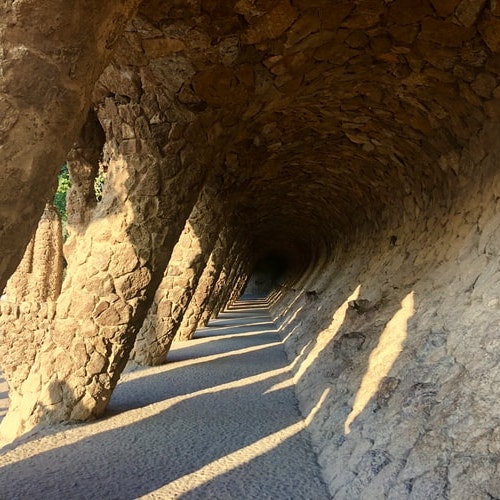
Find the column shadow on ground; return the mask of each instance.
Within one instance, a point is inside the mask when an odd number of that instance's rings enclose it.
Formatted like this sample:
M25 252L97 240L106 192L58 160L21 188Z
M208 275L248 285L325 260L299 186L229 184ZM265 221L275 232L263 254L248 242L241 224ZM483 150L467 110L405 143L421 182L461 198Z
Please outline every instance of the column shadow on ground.
M201 339L195 350L198 356L221 356L208 362L172 363L160 367L135 371L116 388L107 418L95 423L68 427L66 431L43 435L25 445L33 454L7 464L10 453L15 454L16 450L5 453L0 482L0 490L5 498L111 498L130 499L154 493L160 498L224 498L329 499L307 436L301 426L301 419L292 385L278 386L287 380L286 360L278 335L270 330L259 334L242 335L240 343L234 338ZM273 440L261 450L245 451L268 437ZM283 430L296 428L296 432L284 434L281 439L274 436ZM215 467L221 461L220 469L207 475L207 469ZM50 443L53 448L43 451L44 442ZM257 348L246 352L238 352L238 348ZM231 382L236 382L240 385L232 389Z

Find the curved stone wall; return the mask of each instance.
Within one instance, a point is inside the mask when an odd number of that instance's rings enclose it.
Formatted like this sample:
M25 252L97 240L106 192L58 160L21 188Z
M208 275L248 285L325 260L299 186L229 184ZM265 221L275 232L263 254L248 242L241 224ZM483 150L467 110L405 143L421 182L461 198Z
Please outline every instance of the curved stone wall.
M298 298L296 292L281 290L272 310L281 326L290 359L294 362L294 378L305 416L316 406L317 412L309 427L333 498L466 498L498 496L499 408L499 292L500 218L498 210L500 183L497 175L483 175L463 188L461 195L450 205L435 208L409 220L408 214L383 231L362 234L341 252L320 273L313 273ZM478 171L494 171L500 158L496 142L500 128L496 127L460 157L460 166L473 162ZM307 288L316 290L314 297L307 293Z

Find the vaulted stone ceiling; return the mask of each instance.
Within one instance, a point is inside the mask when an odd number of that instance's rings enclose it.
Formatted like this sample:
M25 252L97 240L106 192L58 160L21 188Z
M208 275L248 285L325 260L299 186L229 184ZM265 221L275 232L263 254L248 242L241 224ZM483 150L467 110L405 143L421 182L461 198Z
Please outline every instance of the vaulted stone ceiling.
M360 1L264 0L166 2L151 0L143 2L116 50L114 59L101 78L93 96L97 107L107 97L136 101L150 111L149 119L153 134L172 138L172 127L165 122L198 121L200 134L189 138L194 151L200 144L198 160L208 171L213 158L222 157L224 166L220 174L227 197L234 205L237 223L245 224L257 248L269 240L269 234L280 234L281 240L302 241L321 237L332 242L358 226L380 225L404 206L409 214L433 200L449 196L459 176L471 174L455 171L454 156L487 119L498 117L500 57L492 54L500 48L500 4L469 0L399 1L367 0ZM114 131L119 141L126 140L126 131ZM203 158L208 146L215 156ZM157 102L144 102L151 92Z

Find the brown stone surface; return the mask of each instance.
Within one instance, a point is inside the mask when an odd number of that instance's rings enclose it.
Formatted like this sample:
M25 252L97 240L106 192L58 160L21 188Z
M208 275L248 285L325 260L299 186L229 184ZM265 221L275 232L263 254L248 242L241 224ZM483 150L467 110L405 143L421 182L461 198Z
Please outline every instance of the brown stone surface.
M61 222L58 214L53 206L47 204L35 232L15 273L11 276L3 293L3 299L11 303L28 302L38 302L42 303L56 300L60 292L63 279L63 240Z
M256 262L270 253L281 254L290 268L276 294L275 313L287 331L290 353L296 360L297 386L306 415L317 404L317 417L310 425L333 497L343 498L498 497L497 471L498 383L498 122L500 118L499 8L496 2L477 0L382 1L330 2L323 0L202 1L78 2L71 6L56 0L35 3L24 0L0 6L0 114L0 216L1 287L16 266L55 184L55 172L68 153L75 186L69 201L74 228L67 245L68 273L57 302L2 302L2 347L0 361L11 388L11 408L1 429L12 423L11 436L41 422L85 419L103 412L160 283L175 283L166 301L157 300L151 312L163 322L188 325L203 324L233 299ZM202 252L205 263L213 247L191 253L191 240L178 239L206 179L217 180L217 201L202 218L224 206L221 223L227 231L222 260L204 275L202 267L185 261ZM106 172L104 198L97 204L90 186L100 160ZM198 233L215 244L216 224L208 222ZM138 2L140 6L122 34L122 28ZM178 255L169 259L178 240Z
M139 2L135 0L103 3L96 0L89 2L79 1L69 4L61 0L50 0L36 5L30 0L15 2L3 2L0 6L0 38L2 42L0 58L0 109L2 113L0 161L2 168L0 176L0 214L2 222L0 226L0 290L4 287L7 279L17 265L42 213L44 205L55 189L55 177L71 145L84 121L92 88L106 64L126 22Z
M222 206L218 198L217 190L207 184L202 191L187 221L183 231L173 251L161 283L156 292L154 302L150 308L147 316L137 336L134 349L131 356L133 360L140 364L152 366L164 363L169 349L197 288L201 276L217 240L218 233L222 220Z

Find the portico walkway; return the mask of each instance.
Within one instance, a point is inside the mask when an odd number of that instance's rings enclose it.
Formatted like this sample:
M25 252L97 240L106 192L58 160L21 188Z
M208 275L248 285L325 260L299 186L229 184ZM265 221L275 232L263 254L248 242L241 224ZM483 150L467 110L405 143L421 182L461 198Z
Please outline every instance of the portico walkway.
M278 334L263 301L244 301L225 312L207 328L198 331L195 340L175 344L164 367L132 369L123 376L113 396L107 417L97 422L73 426L63 426L25 438L12 450L4 449L0 458L0 498L9 500L16 498L45 499L130 499L134 498L183 499L324 499L329 498L299 413L286 357Z

